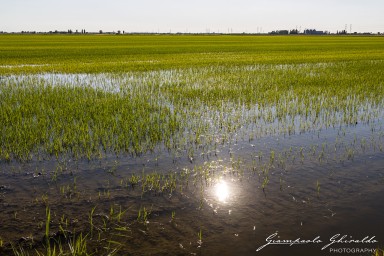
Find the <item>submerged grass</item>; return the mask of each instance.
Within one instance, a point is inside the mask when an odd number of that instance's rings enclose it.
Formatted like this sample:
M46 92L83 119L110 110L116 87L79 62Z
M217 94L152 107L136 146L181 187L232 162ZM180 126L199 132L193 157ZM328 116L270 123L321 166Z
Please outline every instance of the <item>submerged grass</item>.
M6 161L17 159L23 161L30 160L35 156L42 158L67 154L74 158L82 157L87 158L96 157L105 152L126 152L134 154L139 154L154 147L160 141L169 140L171 136L179 127L176 118L167 107L157 105L151 101L152 96L148 93L135 93L128 89L123 94L117 94L87 87L67 86L51 86L47 84L32 83L14 85L16 84L1 85L0 103L1 107L0 113L2 136L1 134L0 158Z
M238 131L242 129L241 139L251 140L262 136L280 134L289 135L332 127L354 126L361 123L370 123L383 117L384 88L384 61L360 61L319 64L264 65L199 68L119 74L82 75L57 75L53 74L13 76L0 80L0 121L1 125L0 144L0 160L7 161L16 160L21 161L38 160L65 155L74 158L102 158L110 154L120 155L125 154L139 155L157 149L161 151L165 146L175 157L184 152L191 162L195 159L196 147L215 151L218 145L228 143ZM352 150L349 157L353 157ZM272 154L271 161L275 160Z

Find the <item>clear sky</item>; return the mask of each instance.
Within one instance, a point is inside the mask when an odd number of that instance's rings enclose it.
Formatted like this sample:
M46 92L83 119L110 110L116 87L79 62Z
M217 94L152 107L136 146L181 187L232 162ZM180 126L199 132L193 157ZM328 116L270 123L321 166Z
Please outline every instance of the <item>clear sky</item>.
M89 32L101 30L106 31L147 32L244 32L253 33L296 28L303 30L307 28L312 28L334 32L345 29L360 32L384 32L384 0L259 0L110 0L106 1L98 0L0 0L0 31L12 32L27 31L74 30L85 29Z

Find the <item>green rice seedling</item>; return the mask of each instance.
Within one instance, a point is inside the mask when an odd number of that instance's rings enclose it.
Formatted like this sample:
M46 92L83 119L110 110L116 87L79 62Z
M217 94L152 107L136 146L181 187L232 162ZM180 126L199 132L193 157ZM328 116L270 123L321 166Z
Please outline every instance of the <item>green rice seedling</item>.
M91 213L90 211L89 215L90 231L90 236L93 237L93 227L94 229L93 218L94 212L97 206L95 206L91 209Z
M46 215L45 232L45 238L46 254L49 255L55 255L51 253L55 253L55 245L52 249L51 246L50 235L50 231L51 213L50 209L47 205L46 208Z
M263 157L263 153L261 150L258 155L259 162L261 162Z
M122 211L121 206L120 204L119 211L116 215L115 219L116 219L119 223L126 212L127 210Z
M316 184L317 192L317 196L319 196L320 192L320 184L318 180L317 180Z
M130 183L132 188L134 188L138 183L140 179L140 177L133 174L132 174L129 180Z
M272 150L271 149L270 156L270 165L274 165L273 164L275 160L275 152Z
M321 151L318 157L319 162L322 162L323 161L325 156L325 152L323 151Z
M347 159L349 160L353 160L354 158L355 152L353 148L348 148L347 151Z
M366 139L364 136L361 140L360 145L361 143L361 147L363 151L364 153L366 149L366 143L367 145L366 140Z
M77 191L77 177L74 177L73 184L73 190L75 194Z
M300 154L301 160L303 163L305 156L304 158L304 153L303 152L304 148L302 147L300 147Z
M20 248L16 248L12 243L12 250L14 255L17 256L29 256L30 254L24 250L25 249L20 246L18 247Z
M269 177L267 176L265 176L262 184L262 190L265 191L265 188L269 182Z
M174 222L175 220L175 211L172 211L171 216L171 221L169 222Z
M252 173L255 174L257 172L256 161L255 159L252 159Z
M56 167L51 179L52 181L56 182L58 177L59 172L61 173L63 168L61 167L63 166L59 165Z
M138 221L141 223L142 223L146 226L149 223L148 218L151 213L152 212L145 207L141 207L139 210L137 220Z
M64 253L60 242L59 241L58 252L56 250L57 246L56 248L56 244L57 243L53 244L53 248L51 250L51 247L47 250L45 254L43 253L38 252L40 251L35 250L36 254L36 255L41 256L50 256L63 255Z
M50 228L50 224L51 216L50 209L47 205L46 210L46 218L45 233L45 237L47 241L48 243L49 241L49 237L50 233L49 233Z
M102 230L105 231L109 230L108 229L108 225L107 220L110 218L104 218L102 219L103 223L103 227Z
M201 227L200 230L197 234L198 235L198 239L197 244L198 242L199 247L201 247L203 243L203 235Z
M313 157L316 153L317 145L313 145L311 147Z
M110 240L106 241L108 242L108 246L107 246L103 248L109 253L107 254L112 256L114 255L118 252L119 248L123 246L124 245L116 241ZM118 247L113 248L112 245L116 246Z
M71 255L88 255L87 250L87 234L85 237L81 232L78 236L74 235L69 241L68 244Z

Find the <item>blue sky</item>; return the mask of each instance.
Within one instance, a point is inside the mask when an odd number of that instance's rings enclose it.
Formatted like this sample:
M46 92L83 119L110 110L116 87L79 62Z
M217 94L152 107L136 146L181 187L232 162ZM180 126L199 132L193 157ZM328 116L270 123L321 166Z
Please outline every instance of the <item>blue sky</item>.
M0 0L0 31L37 31L86 29L88 31L115 31L120 30L130 32L226 32L267 32L273 30L299 28L297 29L314 28L333 32L344 29L347 23L348 33L352 25L352 31L363 32L384 32L384 0L323 0L319 1L311 0L298 0L294 1L280 0L220 0L111 0L106 1L94 0Z

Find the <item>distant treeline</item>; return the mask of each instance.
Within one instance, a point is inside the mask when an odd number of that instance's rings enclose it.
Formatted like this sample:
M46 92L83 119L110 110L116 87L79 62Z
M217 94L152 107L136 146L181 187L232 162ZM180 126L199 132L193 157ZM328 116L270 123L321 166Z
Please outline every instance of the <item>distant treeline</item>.
M230 34L237 35L241 34L254 35L262 34L277 35L300 35L298 34L305 35L373 35L377 33L369 32L355 32L349 33L345 30L341 30L334 33L329 32L331 31L319 31L315 29L306 29L303 31L299 31L298 29L286 30L276 30L266 33L245 33L247 32L239 33L219 33L215 32L209 33L204 32L198 33L194 33L174 32L176 33L166 32L162 33L158 32L126 32L121 30L104 32L105 31L100 30L97 32L89 32L84 29L72 31L74 30L70 29L66 31L60 31L56 30L52 31L30 31L12 32L8 32L0 31L0 34L114 34L118 35L125 34L169 34L181 35L194 34L198 35L211 34L219 35L221 34L226 35ZM377 35L384 35L384 33L378 32Z

